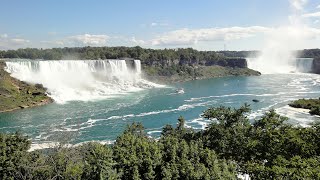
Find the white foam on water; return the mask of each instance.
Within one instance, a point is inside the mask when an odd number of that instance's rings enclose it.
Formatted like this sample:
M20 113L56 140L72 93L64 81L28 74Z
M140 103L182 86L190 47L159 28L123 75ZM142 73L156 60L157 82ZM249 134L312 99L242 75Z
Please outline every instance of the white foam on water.
M159 88L164 86L153 83L143 79L141 75L141 65L140 60L134 60L134 65L132 66L127 64L126 60L54 60L50 61L32 60L20 60L18 61L10 61L6 62L6 71L10 73L14 77L20 80L35 84L41 84L48 89L48 95L54 99L58 103L64 103L70 101L88 101L97 100L116 97L120 95L155 87Z
M159 133L163 132L159 130L155 130L153 131L148 131L147 134L150 135L154 134L155 133Z
M196 123L200 125L202 130L203 130L207 127L208 127L209 122L200 117L201 118L197 118L190 121L193 123Z
M191 102L202 101L206 99L218 98L229 97L242 96L246 96L263 97L274 96L286 94L285 92L278 92L280 93L272 94L248 94L250 93L246 94L231 94L223 95L207 96L199 97L195 98L191 98L183 101L187 102Z
M303 127L309 127L310 125L310 123L314 122L314 121L316 118L320 119L319 116L311 116L309 113L310 110L306 109L298 108L289 107L291 106L287 105L276 109L276 112L280 114L281 115L285 116L289 118L289 120L292 119L299 125Z
M35 151L36 150L45 149L57 147L59 146L59 143L55 142L44 142L42 143L32 143L28 151L29 152Z
M209 105L214 103L215 102L217 101L213 100L211 101L203 102L191 104L184 104L176 108L161 110L156 111L144 112L137 114L118 115L113 116L106 118L94 119L90 118L85 122L78 125L71 125L53 129L53 131L77 131L95 126L96 123L101 121L116 120L128 118L138 117L142 117L147 116L160 114L164 113L177 112L184 111L198 107L201 107ZM77 128L72 128L75 127Z
M58 142L54 142L50 141L48 142L36 143L32 143L30 148L29 148L28 152L31 152L36 150L47 149L56 148L62 145ZM94 141L85 141L80 143L74 144L64 144L63 147L66 148L70 148L80 146L86 143L93 142L95 142L99 143L103 145L107 145L114 144L115 142L115 140L104 140L98 141L92 140Z

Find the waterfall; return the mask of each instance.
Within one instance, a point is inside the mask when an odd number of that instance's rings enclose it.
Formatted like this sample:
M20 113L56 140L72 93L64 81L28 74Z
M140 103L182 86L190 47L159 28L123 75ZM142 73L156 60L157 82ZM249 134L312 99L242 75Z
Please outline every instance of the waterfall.
M296 61L296 72L308 73L312 72L313 60L313 58L297 58Z
M141 72L141 64L140 60L134 60L134 64L137 74L139 74L140 76Z
M6 61L6 71L12 74L11 76L23 81L34 84L38 83L41 84L48 89L48 95L54 99L58 103L64 103L68 101L85 101L94 100L113 97L130 92L137 91L148 88L156 87L158 85L144 80L141 76L141 65L140 60L58 60L52 60L48 61L38 60L17 60L15 61Z
M273 63L273 61L269 61L266 59L263 61L261 61L261 58L247 58L248 68L253 69L259 71L264 74L271 74L288 73L297 72L304 73L308 73L312 71L312 67L313 59L311 58L294 58L284 62L279 60L278 63Z

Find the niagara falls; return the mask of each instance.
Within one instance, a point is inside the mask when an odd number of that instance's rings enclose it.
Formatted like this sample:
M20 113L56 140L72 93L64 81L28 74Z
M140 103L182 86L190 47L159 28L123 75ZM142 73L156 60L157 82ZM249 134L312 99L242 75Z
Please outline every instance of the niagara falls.
M27 82L35 84L41 84L48 89L48 95L54 99L58 103L64 103L70 101L75 101L79 100L83 101L96 100L110 97L126 93L132 91L136 91L157 86L157 85L141 78L141 65L140 60L115 60L64 60L38 61L22 60L6 62L6 70L14 77Z
M121 179L130 180L159 179L240 179L244 180L267 179L320 179L320 2L313 0L271 0L267 1L247 0L214 1L206 0L200 2L188 1L109 1L23 1L3 1L0 16L0 179L8 180Z

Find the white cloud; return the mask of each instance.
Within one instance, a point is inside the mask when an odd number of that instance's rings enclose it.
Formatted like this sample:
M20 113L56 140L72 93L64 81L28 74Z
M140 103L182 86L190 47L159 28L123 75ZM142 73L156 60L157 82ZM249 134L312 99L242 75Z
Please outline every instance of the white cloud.
M64 46L65 44L66 43L62 40L55 40L51 41L40 41L40 42L42 45L43 47L43 45L47 47L51 47Z
M9 42L13 43L11 44L21 45L31 42L29 40L18 38L12 38L14 39L10 39Z
M294 40L297 39L298 39L301 41L310 40L314 40L319 37L320 37L320 29L303 26L305 27L284 27L278 28L273 30L273 33L279 36L286 36L291 38L292 42L298 42ZM290 41L290 39L287 40ZM281 33L278 33L279 32Z
M320 20L316 20L312 23L317 24L320 22Z
M59 39L48 40L40 41L41 45L41 47L52 48L50 47L76 46L105 46L110 37L106 35L98 35L84 34L82 35L75 35L66 37Z
M65 43L69 44L70 43L75 45L84 46L101 46L106 45L107 41L109 38L109 36L105 35L96 35L84 34L82 35L77 35L68 37L65 41L68 41Z
M227 41L245 38L253 36L257 34L257 33L261 33L269 31L270 29L265 27L257 26L253 26L249 27L241 27L219 28L196 29L193 30L187 29L182 29L168 32L157 37L151 40L150 44L155 46L162 45L192 45L197 43L200 41Z
M306 18L313 17L320 17L320 11L318 12L310 13L304 14L301 16Z
M169 24L167 23L163 23L153 22L149 25L152 27L159 27L162 26L160 27L169 26Z
M319 6L315 7L319 9L320 7L320 5L317 5Z
M157 26L159 24L154 22L149 25L151 26L154 27L152 26Z
M146 41L137 39L134 37L132 37L131 40L131 42L135 44L136 45L145 45L148 43Z
M0 34L0 49L11 49L24 48L30 46L30 40L25 39L23 38L19 38L11 37L7 34Z

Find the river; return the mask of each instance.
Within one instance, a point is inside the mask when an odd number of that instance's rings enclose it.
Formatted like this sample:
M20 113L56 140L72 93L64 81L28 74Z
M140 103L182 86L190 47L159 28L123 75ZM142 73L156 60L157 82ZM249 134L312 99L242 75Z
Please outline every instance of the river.
M252 110L248 115L251 121L256 119L269 109L273 108L282 115L289 117L289 123L306 126L310 123L319 119L317 116L310 116L307 111L299 109L290 108L287 104L292 101L301 98L318 98L320 95L320 76L315 74L299 73L292 73L288 74L267 74L259 76L245 77L226 77L203 80L197 80L158 87L149 88L142 90L118 95L110 98L90 101L69 101L65 103L53 103L49 105L0 114L0 132L13 132L18 130L28 135L32 139L33 145L61 141L74 144L93 140L108 143L114 141L127 125L133 122L140 122L145 126L147 134L153 137L158 137L163 126L167 124L175 125L179 116L183 116L186 120L186 126L198 129L203 129L210 121L201 118L202 112L207 108L213 106L224 106L239 107L245 103L249 103ZM185 94L176 94L175 90L179 88L184 88ZM252 102L253 98L260 102Z

